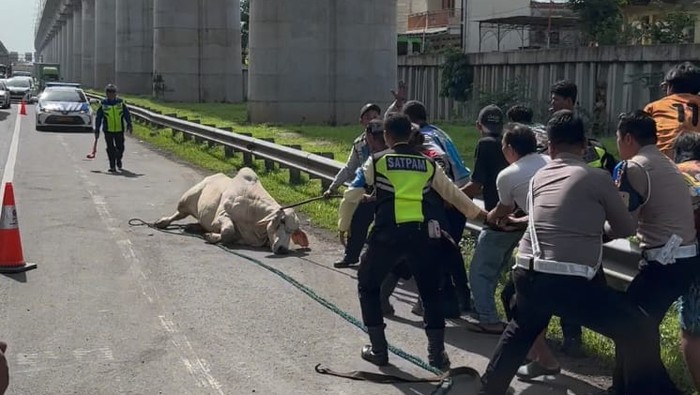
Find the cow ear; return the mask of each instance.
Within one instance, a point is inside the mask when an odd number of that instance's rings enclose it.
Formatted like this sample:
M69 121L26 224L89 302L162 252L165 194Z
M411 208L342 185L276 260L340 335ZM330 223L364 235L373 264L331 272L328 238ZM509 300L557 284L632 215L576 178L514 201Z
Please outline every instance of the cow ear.
M264 226L266 225L273 220L279 215L279 211L275 211L257 222L257 225L260 226Z

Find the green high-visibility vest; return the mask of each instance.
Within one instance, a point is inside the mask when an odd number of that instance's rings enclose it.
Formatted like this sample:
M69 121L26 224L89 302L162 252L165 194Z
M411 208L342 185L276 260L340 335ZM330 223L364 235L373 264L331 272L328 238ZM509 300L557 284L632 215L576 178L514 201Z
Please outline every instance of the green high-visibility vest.
M377 191L378 205L383 198L393 197L394 223L399 224L414 222L425 222L424 204L425 196L431 189L432 180L435 172L435 164L425 156L419 155L388 153L376 159L374 163L375 167L375 187ZM378 211L377 218L382 214ZM380 223L380 217L375 221Z
M117 104L111 105L107 105L103 104L103 111L108 132L123 132L122 120L124 112L124 106L123 102L118 102Z
M606 152L604 148L595 146L587 148L586 157L584 158L589 166L596 168L604 168L603 163L603 157Z

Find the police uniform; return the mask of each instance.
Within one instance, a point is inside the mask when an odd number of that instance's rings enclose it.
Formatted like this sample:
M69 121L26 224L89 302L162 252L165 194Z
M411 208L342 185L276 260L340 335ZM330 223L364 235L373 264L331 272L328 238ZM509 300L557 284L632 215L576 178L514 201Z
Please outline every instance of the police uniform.
M649 348L647 343L653 336L653 325L643 312L627 300L625 296L594 279L602 269L602 235L604 223L608 221L612 235L622 237L631 235L634 231L634 221L628 213L609 175L589 166L574 154L562 154L537 172L531 180L528 202L529 221L528 228L520 244L512 276L516 289L517 312L505 330L482 379L481 395L503 395L534 341L546 328L553 314L574 320L614 340L617 348L630 351L623 363L625 378L630 394L656 394L658 372L663 369L658 352Z
M586 148L584 152L583 159L590 167L606 170L613 176L615 169L617 162L613 155L609 153L599 141L594 139L588 139ZM564 339L564 350L573 354L578 354L577 348L580 348L581 343L582 331L580 324L563 318L560 322ZM548 153L548 141L545 130L544 134L539 133L538 146L545 148L539 151L541 153ZM603 275L596 279L604 282L605 278ZM508 291L504 297L508 297ZM505 312L508 312L508 307Z
M95 138L98 139L101 128L104 132L106 145L107 145L107 153L109 161L110 171L114 171L115 167L121 169L124 149L124 132L126 127L131 128L132 124L129 110L122 99L118 98L114 100L103 99L98 110L97 110L95 122Z
M436 194L456 207L469 218L478 218L484 212L456 187L434 162L406 143L399 143L389 150L373 155L363 166L351 188L346 191L340 206L338 227L341 232L348 232L353 212L363 195L365 186L375 186L376 204L374 226L368 240L368 248L361 260L358 276L358 288L363 320L368 329L371 345L363 347L362 358L378 365L385 365L388 361L387 346L380 300L380 289L382 281L398 262L405 260L413 275L423 302L425 329L429 340L428 357L430 363L441 370L449 367L449 361L444 351L444 320L440 307L439 289L442 269L432 256L433 248L440 248L441 234L435 235L434 219L441 215L435 210L443 204L435 198Z
M617 182L620 190L638 220L637 232L643 259L640 263L639 272L627 289L627 295L646 312L654 322L656 330L673 302L688 291L691 285L700 273L700 259L696 237L693 208L687 184L675 164L658 149L657 145L646 145L641 148L638 154L623 164ZM613 385L617 394L631 393L620 379L620 366L617 367ZM680 394L667 375L663 375L663 394ZM659 336L657 332L653 342L646 346L659 352Z
M365 244L369 228L374 218L374 201L368 201L360 204L355 212L351 225L350 237L348 239L343 258L334 264L334 267L341 268L347 267L358 262L362 249ZM342 185L346 182L352 180L358 170L371 154L370 149L365 139L365 130L353 142L351 151L344 167L339 170L327 191L335 192ZM381 110L376 104L368 103L360 110L360 119L367 112L372 110L380 114Z

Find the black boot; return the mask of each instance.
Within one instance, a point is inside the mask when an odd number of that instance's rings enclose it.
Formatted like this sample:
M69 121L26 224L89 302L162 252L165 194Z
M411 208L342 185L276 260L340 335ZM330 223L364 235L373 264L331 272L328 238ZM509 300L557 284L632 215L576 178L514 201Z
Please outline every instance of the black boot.
M441 303L443 311L443 317L448 318L456 319L460 318L461 314L458 298L454 285L452 283L451 279L447 278L442 288L441 297Z
M444 329L425 329L428 340L428 360L430 365L442 371L447 371L450 367L450 361L444 347L444 337L445 333Z
M385 317L393 316L395 312L393 306L390 304L389 299L398 283L399 277L391 271L387 276L382 283L381 288L380 294L381 306L382 312Z
M362 348L361 357L367 361L378 366L384 366L388 364L388 346L384 332L385 326L383 323L381 326L371 327L367 327L371 345L366 345Z

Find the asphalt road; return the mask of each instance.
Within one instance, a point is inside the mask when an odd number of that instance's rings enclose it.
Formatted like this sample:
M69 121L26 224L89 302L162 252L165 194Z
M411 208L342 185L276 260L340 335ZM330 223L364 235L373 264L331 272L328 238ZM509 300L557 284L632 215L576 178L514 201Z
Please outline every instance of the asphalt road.
M127 224L130 217L153 221L172 212L180 195L206 174L170 159L128 137L122 175L107 174L106 152L101 140L95 161L84 158L92 147L92 134L35 132L33 106L28 106L28 116L21 117L19 144L13 182L25 259L38 264L38 268L25 274L0 277L0 339L7 342L11 377L10 394L429 394L433 387L425 384L379 385L319 375L313 369L319 363L340 371L363 370L380 371L359 358L360 348L368 341L365 334L276 275L254 264L194 238L171 235ZM310 230L311 250L280 258L265 251L240 251L280 269L352 315L360 317L354 269L335 270L330 263L340 256L340 249L329 233ZM388 322L389 342L425 359L425 339L419 318L409 313L416 296L409 285L397 291L393 300L398 316ZM498 337L469 333L457 322L450 322L447 332L448 351L454 366L469 365L483 372ZM596 389L587 383L606 381L590 373L596 370L589 362L561 361L569 370L558 378L532 385L513 381L517 394L585 394ZM0 110L0 175L7 166L7 156L17 117L17 105L8 111ZM417 376L430 375L393 354L386 372L403 372ZM458 378L452 394L474 394L474 381Z

